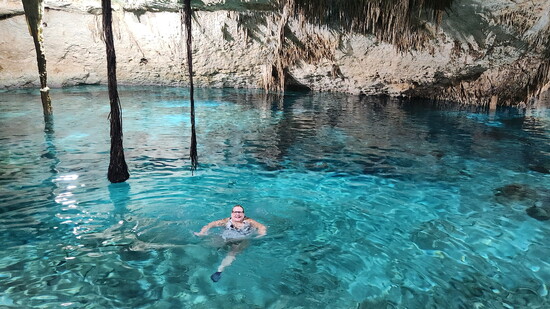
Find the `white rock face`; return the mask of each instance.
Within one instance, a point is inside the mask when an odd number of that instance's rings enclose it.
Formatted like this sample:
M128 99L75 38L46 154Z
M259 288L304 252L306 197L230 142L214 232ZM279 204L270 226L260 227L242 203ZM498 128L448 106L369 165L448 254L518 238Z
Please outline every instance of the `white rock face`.
M113 12L113 28L117 61L117 77L120 84L148 84L187 85L186 57L179 12L145 12L141 15L119 9ZM46 53L49 85L55 87L79 84L107 83L105 45L102 39L101 15L89 14L89 10L94 11L93 7L87 5L86 10L62 10L46 8L43 19L44 44ZM261 67L264 63L261 56L266 48L259 43L253 43L245 37L245 33L237 29L237 24L231 13L224 11L216 12L199 12L193 32L193 40L194 68L196 72L196 83L200 86L225 87L261 87ZM13 88L38 85L38 77L36 65L36 56L32 39L28 31L24 15L19 15L0 21L0 88ZM230 41L224 40L222 28L232 32Z
M467 4L457 4L439 29L433 29L434 39L424 50L401 53L392 45L364 35L346 35L302 24L292 18L288 23L293 39L309 45L312 53L321 54L313 61L299 60L289 64L287 69L294 82L318 91L336 91L357 94L379 94L446 98L474 104L488 104L491 99L503 104L529 104L527 93L515 96L513 91L520 92L545 60L541 56L544 51L526 47L527 43L550 33L550 3L545 0L513 1L502 0L472 1ZM266 11L258 15L248 15L227 9L239 9L243 1L204 1L193 22L193 60L195 84L200 87L225 87L260 88L277 55L279 13ZM120 84L132 84L187 85L186 55L177 1L118 1L113 6L113 26L117 63L117 79ZM81 1L58 0L45 2L44 25L43 31L49 87L57 87L81 84L107 84L105 45L102 40L101 9L100 1L91 0ZM0 0L0 49L0 88L38 87L39 83L33 41L28 31L20 0ZM257 6L266 5L256 1Z

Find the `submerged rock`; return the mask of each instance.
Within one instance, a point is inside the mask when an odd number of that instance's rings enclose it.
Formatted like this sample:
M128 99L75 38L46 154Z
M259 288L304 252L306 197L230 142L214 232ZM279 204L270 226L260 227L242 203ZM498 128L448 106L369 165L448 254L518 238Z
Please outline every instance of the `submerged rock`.
M533 218L538 219L536 220L543 221L550 220L550 192L546 191L544 192L543 193L544 197L540 200L539 200L531 207L527 209L526 208L526 213Z
M529 165L529 169L532 171L533 171L544 174L550 174L550 169L543 165L538 164L536 165Z
M424 222L414 231L411 234L410 240L418 246L422 250L444 250L448 247L448 243L447 239L450 237L450 234L457 233L456 227L451 223L445 220L432 220L430 221Z
M497 188L495 191L495 197L499 203L505 203L515 201L524 201L533 200L533 201L537 199L537 192L533 189L527 185L521 184L510 184Z
M539 189L532 188L524 184L510 184L497 188L495 191L495 198L500 204L511 205L514 203L525 206L526 213L531 217L541 221L550 220L550 193L548 190L537 188Z
M430 152L431 155L437 159L440 159L444 157L445 155L444 151L440 150L434 150Z
M531 217L536 219L540 221L545 221L550 219L550 208L546 208L542 207L532 206L526 210L526 213Z

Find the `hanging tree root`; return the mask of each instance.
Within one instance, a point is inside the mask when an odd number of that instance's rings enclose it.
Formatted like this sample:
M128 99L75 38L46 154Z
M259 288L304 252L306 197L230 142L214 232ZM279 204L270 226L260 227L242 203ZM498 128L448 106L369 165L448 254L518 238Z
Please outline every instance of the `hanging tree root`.
M111 111L109 116L110 120L111 149L110 152L110 162L108 172L108 180L113 183L125 182L129 177L128 168L125 161L123 143L122 120L121 109L117 87L116 70L116 56L113 39L112 28L112 12L110 0L102 0L103 25L105 38L107 60L108 82L109 95Z
M44 116L47 117L52 115L52 111L51 100L49 94L49 88L47 85L47 80L46 59L44 51L43 42L42 26L43 4L42 0L24 0L23 3L25 14L30 33L33 38L37 57L37 62L41 87L40 91L43 108Z

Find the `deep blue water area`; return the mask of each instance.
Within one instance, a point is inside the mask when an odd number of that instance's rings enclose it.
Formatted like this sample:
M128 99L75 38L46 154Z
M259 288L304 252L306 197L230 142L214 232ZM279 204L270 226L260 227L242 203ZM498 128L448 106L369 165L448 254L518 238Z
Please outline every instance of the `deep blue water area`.
M54 118L45 126L38 90L0 91L0 308L488 308L550 308L550 241L550 110L504 108L493 111L459 105L324 93L288 93L283 97L250 90L220 89L196 89L196 111L199 169L190 171L189 146L191 136L188 89L160 87L120 87L119 92L122 109L125 155L131 177L126 183L110 184L106 178L110 147L108 92L105 86L83 86L51 90ZM268 236L252 240L216 284L209 279L229 249L216 230L203 239L192 234L210 221L228 217L234 204L243 204L248 216L268 226Z

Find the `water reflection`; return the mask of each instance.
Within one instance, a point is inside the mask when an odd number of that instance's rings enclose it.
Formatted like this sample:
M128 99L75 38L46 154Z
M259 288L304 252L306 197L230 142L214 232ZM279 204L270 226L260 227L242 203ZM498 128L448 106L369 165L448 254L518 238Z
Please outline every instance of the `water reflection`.
M112 214L113 220L120 224L122 224L125 220L125 216L128 211L127 207L130 200L130 185L127 183L121 183L119 184L110 184L108 188L109 190L109 195L114 207Z
M366 174L406 178L422 177L423 172L413 166L431 166L435 163L443 163L457 156L483 157L490 161L497 161L493 148L502 153L517 148L509 143L523 137L514 136L513 130L520 128L542 138L547 136L547 126L531 125L532 118L520 110L512 110L507 114L500 111L497 117L478 111L475 107L453 106L447 103L410 102L380 97L349 96L334 94L287 94L283 97L255 92L233 91L217 89L211 91L201 90L196 93L202 107L198 114L198 121L209 124L198 129L204 141L198 148L207 160L200 160L207 165L221 156L232 163L257 165L268 170L305 167L310 170L354 174L361 170ZM526 150L532 145L526 145L518 153L522 162L531 169L543 171L548 168L546 154L542 149L534 152ZM185 113L189 110L181 98L186 96L177 89L168 89L158 94L164 102L174 102L172 106ZM174 124L179 127L177 134L184 134L184 138L174 135L179 141L174 147L181 159L187 151L186 136L188 129L185 116L181 115ZM154 158L170 159L167 152L160 153L161 149L152 149L148 161L154 162ZM145 127L158 122L149 114L141 118ZM456 150L452 153L440 148L438 144L454 145ZM251 117L232 118L238 110L243 111ZM152 142L150 138L142 137L141 149ZM461 114L473 120L467 124L459 122ZM351 153L346 160L335 159L340 153ZM223 111L221 115L214 114L214 110ZM151 107L143 107L141 111L151 110ZM510 157L515 165L517 157ZM295 149L306 150L295 153ZM315 143L320 140L324 141L319 145ZM411 132L425 132L420 135ZM459 171L465 168L451 168ZM235 105L228 105L223 102L229 102ZM143 104L148 101L144 96ZM217 141L216 146L210 143ZM412 161L411 154L416 158Z

